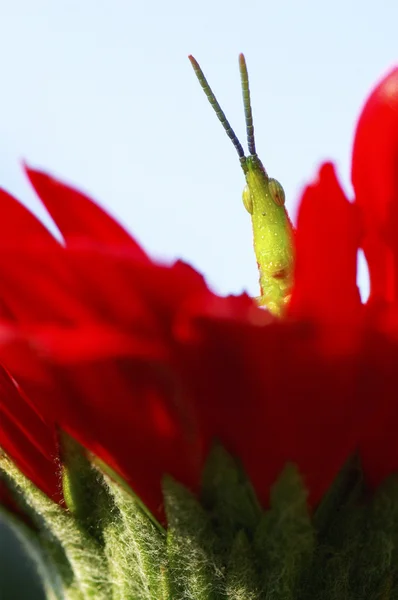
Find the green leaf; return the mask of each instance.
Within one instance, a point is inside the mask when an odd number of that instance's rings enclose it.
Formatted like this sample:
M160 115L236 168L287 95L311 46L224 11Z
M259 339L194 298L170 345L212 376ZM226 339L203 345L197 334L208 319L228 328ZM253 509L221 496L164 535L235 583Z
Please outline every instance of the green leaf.
M218 553L219 541L213 531L210 518L193 495L185 488L169 477L165 477L163 484L166 514L168 523L167 536L168 568L170 591L170 599L175 600L216 600L221 597L223 574Z
M311 562L315 544L315 534L312 524L307 504L307 492L297 469L294 465L287 465L275 485L271 488L270 503L270 510L266 512L260 523L255 536L255 548L260 564L263 593L264 600L294 600L296 596L296 590L303 572Z

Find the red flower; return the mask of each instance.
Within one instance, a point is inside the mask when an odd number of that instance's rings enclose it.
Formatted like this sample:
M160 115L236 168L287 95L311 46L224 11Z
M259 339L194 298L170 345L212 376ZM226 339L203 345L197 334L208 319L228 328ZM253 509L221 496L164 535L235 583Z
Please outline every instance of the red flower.
M398 466L398 456L392 445L398 418L395 400L398 388L395 361L398 352L395 284L398 247L395 233L398 215L398 69L389 74L373 92L359 121L353 153L353 180L357 202L349 203L330 164L322 165L317 181L305 190L298 219L296 277L288 318L280 322L261 310L247 296L220 298L210 292L198 272L179 262L170 267L153 263L136 243L117 223L87 197L42 173L26 169L32 185L57 224L65 243L60 245L34 217L14 199L2 191L2 219L0 223L0 309L2 333L0 347L0 445L44 492L58 501L56 428L61 427L120 473L154 512L161 506L160 478L167 472L196 491L205 458L214 437L242 461L262 502L267 503L269 488L287 461L295 461L304 475L314 504L318 501L347 457L359 447L370 482L376 482ZM372 285L371 302L362 306L356 284L356 257L362 243L368 259Z

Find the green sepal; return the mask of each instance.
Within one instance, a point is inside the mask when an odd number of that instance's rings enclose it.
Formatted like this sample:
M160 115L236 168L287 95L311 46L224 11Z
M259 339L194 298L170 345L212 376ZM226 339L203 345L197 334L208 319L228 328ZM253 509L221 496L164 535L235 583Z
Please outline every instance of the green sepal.
M70 437L62 434L63 486L66 503L71 509L78 523L85 527L101 541L107 562L108 578L112 583L112 600L162 600L167 598L164 591L166 551L166 536L165 531L125 482L116 472L97 457L89 453Z
M109 576L113 584L113 593L112 600L169 600L166 578L166 535L164 530L155 519L142 505L124 482L120 483L121 479L107 466L107 473L101 471L104 482L113 501L113 506L111 510L111 517L104 526L103 533L105 552L108 562ZM96 460L98 470L101 461ZM115 477L108 476L111 472Z
M322 540L322 538L328 535L328 531L333 525L336 519L341 515L341 511L346 509L358 500L363 493L363 477L359 457L355 454L349 458L337 475L331 486L322 499L315 511L313 518L314 527L316 528L318 539Z
M356 457L347 462L312 516L307 504L307 493L296 468L290 464L286 467L271 490L269 509L261 509L240 465L218 445L213 449L203 474L202 503L183 486L166 476L163 486L168 527L166 531L136 496L125 481L100 460L88 453L70 438L63 438L63 485L67 508L54 503L25 478L6 456L0 454L0 474L26 520L19 523L18 516L7 514L8 519L36 561L49 600L237 600L387 600L398 598L398 476L392 476L373 493L364 484L360 464Z
M270 508L264 514L255 533L254 544L261 575L261 581L263 597L267 600L295 600L302 574L311 562L315 545L315 534L307 502L307 491L297 469L294 465L288 464L285 468L272 488L270 495Z
M110 584L106 576L107 572L105 555L100 544L86 532L73 515L50 499L29 480L25 477L8 457L2 454L0 461L0 468L3 473L8 488L16 501L37 529L40 540L47 552L63 583L64 593L64 598L68 600L84 600L94 598L98 600L108 600L111 596L111 589Z
M352 591L352 570L360 549L362 531L366 525L366 493L361 466L357 454L349 458L338 474L315 511L313 519L317 542L313 560L309 568L304 572L302 580L302 600L311 600L321 597L325 600L341 600L341 598L349 598Z
M357 559L353 564L351 571L351 585L352 589L358 590L358 597L370 600L397 598L398 586L398 475L393 475L383 482L376 491L367 511L366 523L359 538L357 553Z
M206 463L202 478L201 500L203 505L213 517L213 521L218 535L226 547L230 548L235 539L238 532L243 529L251 539L252 538L262 514L262 510L256 497L254 490L243 469L239 462L232 457L220 444L214 444Z
M227 600L261 600L259 575L256 569L255 558L252 547L244 530L242 530L237 533L234 541L232 547L227 566L225 586Z
M167 550L170 599L175 600L216 600L220 598L221 583L223 576L219 554L219 541L214 533L210 517L194 496L184 487L169 477L165 477L163 483L163 490L168 527L167 532Z
M108 465L98 457L88 451L89 458L92 464L98 471L101 475L105 475L122 489L129 495L133 497L135 502L148 519L152 521L153 525L165 533L164 529L151 512L134 492L125 480L115 471Z
M62 487L65 504L69 511L76 518L76 523L101 544L103 544L103 537L102 532L105 524L111 516L112 501L100 475L89 459L87 451L71 437L64 432L60 432L59 437L61 460Z

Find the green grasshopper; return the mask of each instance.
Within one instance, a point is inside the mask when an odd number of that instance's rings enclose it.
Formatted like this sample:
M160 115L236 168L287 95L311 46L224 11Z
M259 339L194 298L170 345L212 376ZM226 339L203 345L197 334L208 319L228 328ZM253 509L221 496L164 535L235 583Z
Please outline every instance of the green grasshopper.
M188 56L196 75L212 107L237 151L246 180L246 185L243 191L243 202L246 209L251 214L254 248L260 275L259 279L261 294L257 299L258 304L266 308L275 315L281 315L290 298L293 279L293 229L285 207L285 194L281 185L277 180L270 178L256 152L252 112L247 68L244 55L240 54L239 61L249 156L245 156L243 148L225 116L198 63L193 56Z

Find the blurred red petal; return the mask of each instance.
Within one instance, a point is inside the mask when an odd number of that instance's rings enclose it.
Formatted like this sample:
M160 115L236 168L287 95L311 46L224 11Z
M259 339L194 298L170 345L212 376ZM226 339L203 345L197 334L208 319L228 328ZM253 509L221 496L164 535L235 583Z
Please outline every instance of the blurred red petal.
M127 232L124 228L88 197L77 190L57 180L42 172L30 168L26 166L25 170L35 191L51 215L67 243L88 242L109 245L120 245L129 247L130 251L134 251L136 259L149 260L144 251Z
M352 165L352 180L355 191L357 204L363 212L365 231L363 246L369 267L372 301L396 301L398 294L397 270L398 266L398 101L398 67L389 73L376 87L365 104L357 126L353 148Z
M61 410L57 421L61 427L94 453L107 462L129 482L134 490L152 510L158 511L162 502L161 481L166 471L191 488L197 490L200 462L199 442L189 405L182 398L178 382L165 366L143 362L113 359L105 361L76 365L71 368L59 367L54 371L58 382L62 382L62 388L70 410Z
M36 485L45 493L56 502L60 502L62 497L60 490L60 482L57 463L57 455L47 458L30 442L24 433L16 423L8 418L0 409L0 446L15 462L21 471Z
M295 282L288 313L297 317L317 319L323 322L349 320L359 313L360 299L356 283L356 268L360 229L357 208L349 203L336 177L333 165L327 162L321 167L317 181L306 188L300 205L296 237L296 251Z
M397 435L398 413L397 391L398 387L397 371L398 357L398 311L396 306L391 306L377 314L377 327L371 328L366 332L366 352L368 365L363 365L368 377L373 377L378 405L378 411L362 431L359 449L367 482L376 487L389 475L398 471L398 456ZM370 312L370 319L374 314Z
M254 484L262 502L267 504L270 487L288 460L299 465L311 492L311 501L317 503L346 459L356 449L360 429L377 409L377 389L361 371L361 354L350 347L347 352L334 355L323 351L323 341L316 328L299 324L276 322L261 325L241 314L229 319L208 313L200 314L199 308L194 318L197 335L194 343L181 339L179 371L183 374L185 395L194 399L197 417L207 448L216 437L233 453L241 459ZM367 394L358 393L359 388Z
M25 246L21 244L19 248L14 249L8 248L0 251L0 298L12 313L14 319L20 323L57 321L72 323L78 321L90 319L90 310L81 300L75 277L66 260L65 250L59 246L51 250L34 244Z
M19 428L26 438L36 449L39 452L48 459L56 454L55 437L47 426L38 412L21 390L17 388L16 384L7 373L4 368L0 367L0 412L4 415Z
M1 210L0 229L0 246L16 246L20 243L36 244L40 246L46 246L50 250L59 245L57 241L37 218L29 211L17 200L8 193L0 188L0 206Z

